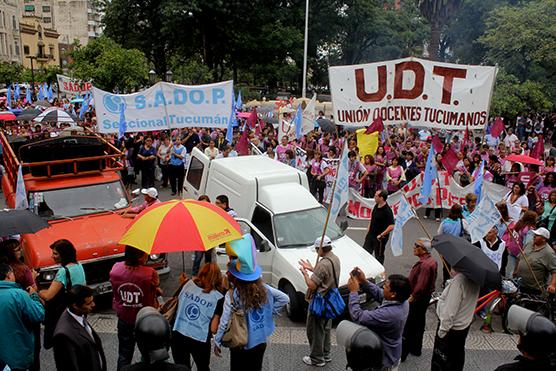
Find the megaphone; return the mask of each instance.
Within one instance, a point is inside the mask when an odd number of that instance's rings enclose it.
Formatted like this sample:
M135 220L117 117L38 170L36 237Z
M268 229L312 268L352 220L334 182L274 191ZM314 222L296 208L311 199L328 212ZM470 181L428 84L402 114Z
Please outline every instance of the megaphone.
M345 347L347 360L348 362L347 366L354 371L370 371L377 368L382 368L383 362L383 345L381 339L372 331L366 327L359 325L347 320L343 320L338 324L336 332L337 344L341 346Z
M520 350L539 358L543 358L548 356L556 351L556 325L547 318L538 313L532 311L517 305L512 305L508 312L508 326L511 331L519 333L521 335L518 347Z

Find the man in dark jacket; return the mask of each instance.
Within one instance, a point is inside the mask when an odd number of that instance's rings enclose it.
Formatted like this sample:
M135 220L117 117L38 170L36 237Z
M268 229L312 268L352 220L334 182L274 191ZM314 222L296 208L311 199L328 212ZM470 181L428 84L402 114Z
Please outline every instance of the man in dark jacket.
M411 293L411 286L409 280L401 275L390 275L382 289L376 285L367 281L364 274L359 268L354 268L348 281L349 297L349 312L354 322L367 327L378 335L382 341L384 350L383 365L383 370L394 370L399 366L402 350L402 334L409 310L409 305L407 301ZM379 303L380 306L372 310L364 310L360 307L359 292L360 286L362 291Z
M97 334L87 322L86 316L91 312L95 305L93 298L93 290L88 287L80 285L74 285L68 294L68 308L61 316L54 332L53 341L55 363L58 371L107 371L107 366L101 340Z

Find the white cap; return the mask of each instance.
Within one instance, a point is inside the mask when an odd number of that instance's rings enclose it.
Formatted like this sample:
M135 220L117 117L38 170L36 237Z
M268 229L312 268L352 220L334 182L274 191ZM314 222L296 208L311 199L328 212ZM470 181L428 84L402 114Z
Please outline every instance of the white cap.
M542 227L532 231L535 235L541 236L548 240L550 239L550 232L545 228Z
M332 241L331 240L328 236L324 236L324 238L322 242L322 246L330 246L332 245ZM314 248L317 249L321 247L321 237L320 237L316 239L314 243Z
M146 189L141 189L141 193L145 195L147 195L152 198L157 198L158 194L158 191L153 187Z

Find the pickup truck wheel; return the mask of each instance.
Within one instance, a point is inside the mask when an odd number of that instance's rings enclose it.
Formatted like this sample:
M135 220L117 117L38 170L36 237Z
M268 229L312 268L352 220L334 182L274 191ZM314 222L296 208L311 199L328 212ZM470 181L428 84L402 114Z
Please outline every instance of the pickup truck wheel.
M290 302L286 307L286 311L288 316L292 321L297 322L303 322L306 317L306 306L304 296L302 293L297 292L294 288L290 283L286 283L286 284L282 286L281 290L288 295Z

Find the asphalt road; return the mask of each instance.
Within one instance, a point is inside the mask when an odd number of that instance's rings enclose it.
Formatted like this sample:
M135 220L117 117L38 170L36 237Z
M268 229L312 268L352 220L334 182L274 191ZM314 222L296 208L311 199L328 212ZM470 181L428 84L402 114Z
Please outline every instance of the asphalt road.
M301 359L309 351L303 323L292 322L283 314L276 319L277 328L269 343L265 357L264 370L309 370L313 368L302 364ZM479 329L482 321L475 319L467 341L466 364L465 370L492 370L504 362L509 362L516 354L516 338L502 333L499 321L494 318L494 334L482 334ZM95 313L88 320L101 336L107 357L109 370L114 370L117 354L116 318L110 306L110 296L97 298L97 307ZM386 251L385 269L387 274L399 273L407 275L417 259L412 254L412 244L416 238L427 236L416 220L410 220L406 225L403 232L404 244L403 256L394 257L388 245ZM400 370L429 370L437 318L431 306L427 316L427 331L425 335L423 354L420 358L411 356L401 365ZM169 274L162 276L161 284L165 297L172 295L178 284L178 278L184 265L187 275L191 273L192 260L191 253L170 253L168 259L171 270ZM368 222L348 219L349 227L345 233L362 246ZM346 363L344 350L336 345L333 332L333 347L332 352L334 361L326 366L324 370L344 370ZM210 367L214 370L228 370L228 352L224 350L222 360L213 356ZM52 352L42 350L41 357L43 370L55 370ZM430 220L423 220L423 225L432 236L438 228L438 223ZM169 190L161 189L159 198L164 201L170 199ZM436 286L440 289L441 271ZM338 223L346 219L340 215Z

